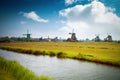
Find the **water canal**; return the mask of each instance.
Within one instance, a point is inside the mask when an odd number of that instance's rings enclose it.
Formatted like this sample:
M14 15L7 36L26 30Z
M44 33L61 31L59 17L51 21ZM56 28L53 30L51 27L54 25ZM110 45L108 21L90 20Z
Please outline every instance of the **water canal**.
M89 62L75 60L67 59L59 59L55 57L43 56L37 56L24 54L20 54L15 52L6 51L4 50L0 50L0 56L1 56L9 60L14 60L19 62L19 63L33 72L37 75L40 76L40 75L44 75L55 78L57 80L120 80L120 68L118 68L110 66L99 64L97 64Z

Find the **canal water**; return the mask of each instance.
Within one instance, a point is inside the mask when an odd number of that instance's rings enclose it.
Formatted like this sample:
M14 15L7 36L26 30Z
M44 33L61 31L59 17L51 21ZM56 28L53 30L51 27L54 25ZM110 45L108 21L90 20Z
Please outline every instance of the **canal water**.
M120 80L120 68L113 67L105 65L92 63L90 62L81 61L68 59L59 59L55 57L43 56L37 56L24 54L20 54L15 52L6 51L2 50L0 50L0 56L1 56L9 60L14 60L19 62L19 63L33 72L37 75L40 76L40 75L44 75L55 78L57 80Z

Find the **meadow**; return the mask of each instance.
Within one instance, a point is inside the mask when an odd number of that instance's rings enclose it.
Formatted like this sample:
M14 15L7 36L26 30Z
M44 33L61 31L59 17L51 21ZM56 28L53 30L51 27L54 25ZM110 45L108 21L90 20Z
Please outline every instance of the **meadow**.
M116 66L120 67L120 45L119 43L111 42L12 42L8 43L0 43L0 48L3 49L17 52L30 54L37 55L42 55L57 56L59 58L69 58L74 59L87 61L99 63L110 65Z

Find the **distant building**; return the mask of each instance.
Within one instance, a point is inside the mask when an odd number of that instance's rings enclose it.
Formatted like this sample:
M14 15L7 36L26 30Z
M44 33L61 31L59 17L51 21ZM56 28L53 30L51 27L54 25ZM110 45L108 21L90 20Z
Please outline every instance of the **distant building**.
M9 42L11 41L9 37L7 36L5 37L0 37L0 43Z
M109 35L104 39L104 41L109 42L111 42L112 41L112 37L113 36Z

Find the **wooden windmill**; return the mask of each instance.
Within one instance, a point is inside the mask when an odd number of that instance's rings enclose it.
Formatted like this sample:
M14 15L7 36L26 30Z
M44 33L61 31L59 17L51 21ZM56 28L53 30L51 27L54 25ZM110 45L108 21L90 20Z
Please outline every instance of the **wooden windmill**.
M27 34L22 34L25 36L26 36L27 39L30 39L31 37L31 33L30 35L29 30L27 30Z
M111 42L112 40L112 36L109 34L111 33L107 34L108 35L104 40L104 41Z
M76 35L76 33L74 33L74 29L73 28L72 33L68 33L71 34L71 38L68 38L67 41L74 42L78 41L77 40Z

